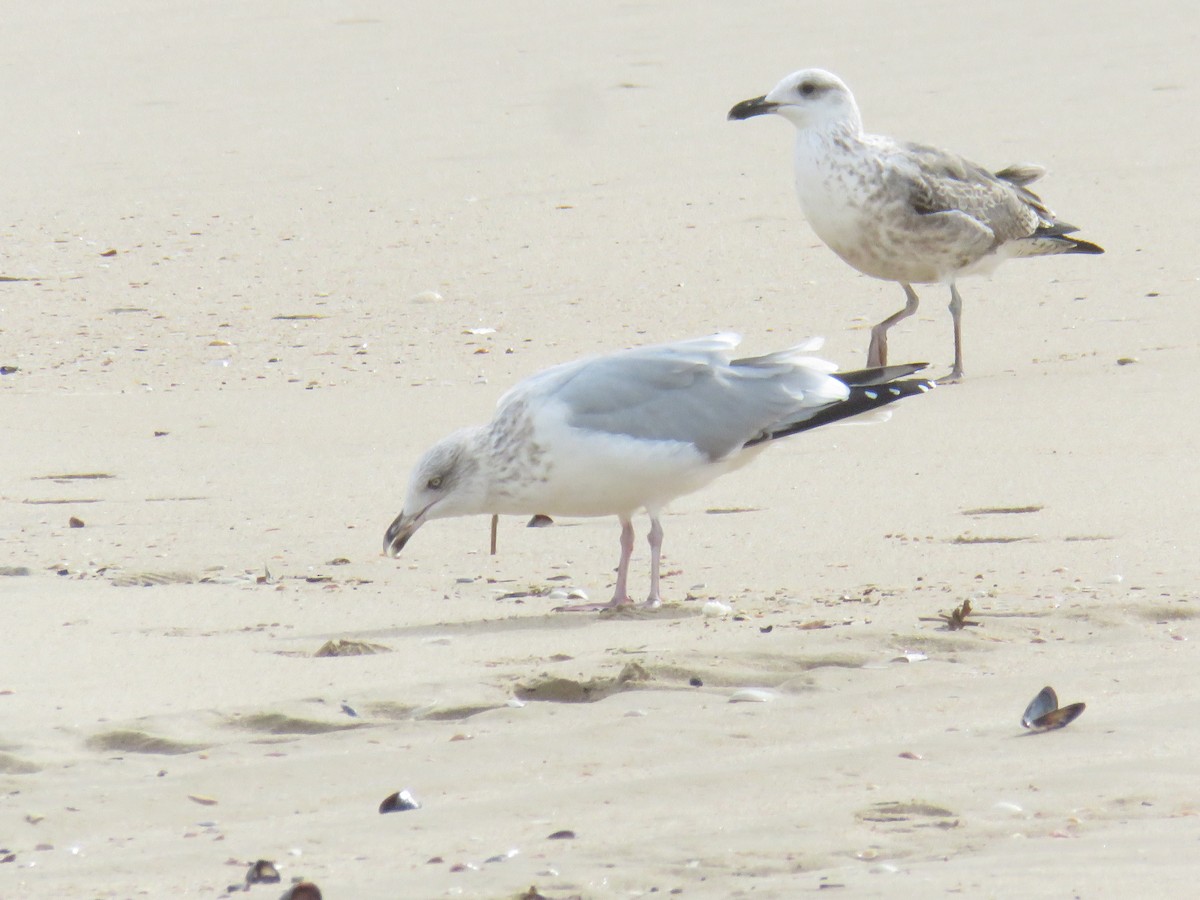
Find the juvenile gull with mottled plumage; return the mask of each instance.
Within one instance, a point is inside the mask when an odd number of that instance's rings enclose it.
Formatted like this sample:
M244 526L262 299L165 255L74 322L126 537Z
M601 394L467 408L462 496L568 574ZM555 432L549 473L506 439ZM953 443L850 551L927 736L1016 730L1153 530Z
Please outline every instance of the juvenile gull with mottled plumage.
M943 381L962 379L961 299L955 281L962 275L987 274L1007 258L1073 253L1099 254L1102 247L1068 236L1079 229L1060 221L1028 187L1045 173L1040 166L1017 164L993 173L948 151L864 133L858 107L849 89L835 74L810 68L787 76L767 94L736 104L727 115L733 120L771 113L779 114L796 125L795 182L800 204L816 234L847 263L869 276L902 284L907 306L873 327L867 365L887 364L887 331L919 308L913 283L944 283L950 287L955 356L952 371Z
M925 364L911 364L836 374L836 365L806 355L821 345L818 340L760 357L732 359L738 335L717 335L586 358L547 369L520 382L501 397L491 423L459 430L437 443L420 458L410 478L403 509L385 533L384 553L396 557L417 529L430 519L477 514L592 516L616 515L621 523L621 551L613 597L606 607L628 604L627 577L634 536L631 515L644 508L650 516L651 577L647 606L660 604L661 510L669 501L703 487L721 475L745 465L773 440L871 411L930 389L929 381L908 378Z

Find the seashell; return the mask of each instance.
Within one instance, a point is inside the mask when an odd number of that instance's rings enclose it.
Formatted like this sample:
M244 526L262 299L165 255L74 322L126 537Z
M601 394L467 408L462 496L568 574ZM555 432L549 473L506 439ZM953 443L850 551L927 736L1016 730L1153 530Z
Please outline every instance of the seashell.
M411 302L419 304L439 303L443 301L443 296L435 290L425 290L416 294L411 297Z
M546 840L568 840L575 839L576 835L574 831L567 829L554 832L547 836Z
M893 658L890 662L899 662L912 663L927 660L928 656L923 653L915 651L906 651L900 656Z
M1034 719L1038 718L1058 707L1058 701L1056 693L1051 686L1045 686L1028 705L1021 719L1022 727L1030 728Z
M495 855L486 859L484 864L493 863L498 863L506 861L519 855L520 850L513 848L503 854Z
M1021 720L1022 727L1039 731L1046 731L1064 727L1080 715L1087 706L1082 702L1070 704L1064 707L1059 707L1056 693L1051 686L1046 686L1035 697L1026 708Z
M776 695L774 691L761 688L744 688L736 691L730 696L728 702L732 703L743 702L767 702L775 699Z
M281 896L280 900L322 900L322 895L320 890L316 884L309 882L299 882L286 891Z
M709 600L703 605L702 610L703 615L710 617L722 617L727 615L732 612L732 607L719 601L713 600Z
M381 802L379 809L380 814L415 810L421 808L421 804L415 799L407 788L390 795Z
M281 879L279 872L270 860L260 859L251 865L245 877L246 885L262 883L278 883Z
M515 697L511 697L506 703L506 706L517 709L525 707L527 703L519 698Z

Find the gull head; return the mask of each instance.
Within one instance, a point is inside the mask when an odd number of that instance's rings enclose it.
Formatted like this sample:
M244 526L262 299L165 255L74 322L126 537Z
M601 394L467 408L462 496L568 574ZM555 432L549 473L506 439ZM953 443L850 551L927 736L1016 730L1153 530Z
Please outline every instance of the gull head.
M417 463L410 477L402 511L387 529L383 544L383 551L387 556L396 557L411 537L427 520L480 513L483 509L487 492L486 480L479 459L474 450L476 429L465 429L441 440L426 452Z
M792 73L783 79L767 94L738 103L728 113L729 120L740 120L771 113L779 115L789 120L799 129L816 129L849 124L852 128L861 129L861 118L852 94L841 79L829 72L819 69L807 69Z

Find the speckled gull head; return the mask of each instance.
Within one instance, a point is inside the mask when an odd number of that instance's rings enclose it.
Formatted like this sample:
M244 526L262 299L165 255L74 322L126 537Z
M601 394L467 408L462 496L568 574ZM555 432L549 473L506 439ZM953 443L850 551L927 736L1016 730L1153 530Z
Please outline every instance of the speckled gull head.
M832 126L848 126L856 131L862 131L861 116L853 96L843 81L830 72L819 69L804 69L784 77L768 94L737 103L728 113L729 120L742 120L761 115L774 113L787 119L800 129L822 129Z
M488 475L481 467L479 459L473 450L480 428L465 428L448 435L424 453L412 471L405 495L404 507L387 532L384 551L391 556L398 555L412 536L427 520L474 514L483 509L488 491Z

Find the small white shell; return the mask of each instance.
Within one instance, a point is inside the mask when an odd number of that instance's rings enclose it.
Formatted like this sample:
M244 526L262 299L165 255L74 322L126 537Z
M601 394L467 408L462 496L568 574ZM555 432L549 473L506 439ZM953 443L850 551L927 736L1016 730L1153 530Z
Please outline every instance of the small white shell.
M706 601L702 608L703 615L710 617L722 617L727 615L733 611L731 606L715 600Z
M436 291L430 290L425 290L416 294L411 298L411 302L419 304L425 304L442 302L444 298L441 294Z
M507 701L506 705L511 708L522 708L526 706L526 702L516 697L512 697Z
M774 700L776 696L775 692L771 690L762 688L744 688L736 691L730 696L728 702L732 703L743 702L768 702Z

